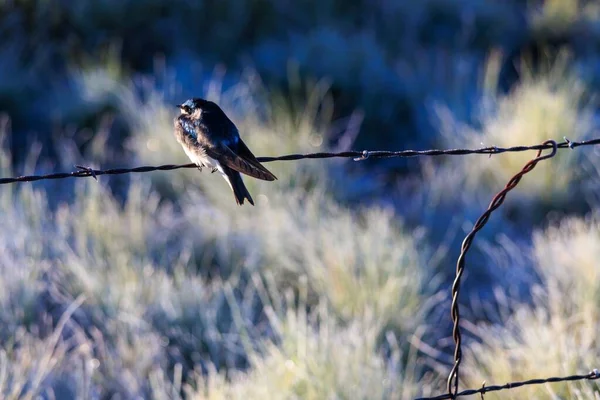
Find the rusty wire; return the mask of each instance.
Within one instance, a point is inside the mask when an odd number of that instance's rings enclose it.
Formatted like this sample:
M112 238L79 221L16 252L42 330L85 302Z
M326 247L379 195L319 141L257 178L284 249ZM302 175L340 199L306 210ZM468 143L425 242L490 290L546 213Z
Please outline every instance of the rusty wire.
M503 204L507 194L518 185L524 175L533 170L540 161L554 157L557 153L558 145L554 140L547 140L542 145L535 158L531 160L524 166L522 170L513 176L502 190L495 195L487 209L478 219L471 230L462 242L461 251L456 264L456 275L452 287L452 295L451 316L453 323L453 337L455 344L454 359L454 363L449 375L447 385L447 390L451 398L455 398L458 392L459 376L459 368L462 358L459 304L459 299L461 278L464 272L466 255L471 246L475 236L485 225L489 219L490 215ZM542 156L542 152L549 144L552 150L550 153Z
M553 146L546 144L540 144L529 146L517 146L504 148L492 146L475 149L432 149L419 151L415 150L389 151L350 151L334 153L328 152L301 154L293 154L275 157L258 157L258 162L291 161L305 159L350 158L359 161L374 158L410 157L423 156L461 155L476 154L485 154L490 155L503 153L550 149ZM194 163L178 165L169 164L157 166L144 166L132 168L120 168L101 170L76 165L77 171L52 173L44 175L33 175L8 178L0 178L0 185L13 183L72 178L92 177L96 180L99 175L114 175L132 173L142 173L156 171L168 171L185 168L198 168ZM600 144L600 138L581 141L571 141L566 138L555 146L559 149L572 149L576 147Z
M432 397L422 397L415 400L442 400L477 394L483 395L489 392L511 389L523 386L559 382L600 379L600 372L596 369L585 375L574 375L562 377L552 377L512 382L501 385L486 386L485 382L480 389L468 389L458 392L459 378L459 369L462 358L459 305L460 283L464 271L466 254L471 246L476 233L484 227L493 211L500 207L504 201L507 194L518 185L523 176L533 170L538 162L554 157L559 149L573 149L577 147L600 144L600 138L581 141L571 141L565 137L563 142L558 143L553 140L547 140L541 144L529 146L517 146L504 148L492 146L475 149L434 149L418 151L414 150L392 151L350 151L334 153L325 152L302 154L293 154L275 157L257 157L258 162L291 161L305 159L352 158L356 161L361 161L370 158L382 158L428 156L483 154L491 155L512 152L519 152L537 150L537 155L524 166L522 170L511 178L503 190L496 194L485 212L479 217L471 231L463 241L456 267L456 275L452 287L451 317L453 322L453 338L455 343L454 362L447 381L447 393ZM185 168L198 168L195 164L168 164L157 166L144 166L132 168L121 168L98 170L76 164L77 171L55 173L44 175L33 175L10 178L0 178L0 185L4 184L52 179L59 179L81 177L92 177L96 180L99 175L114 175L132 173L142 173L156 171L168 171ZM551 149L551 153L541 156L542 150Z
M594 370L584 375L575 375L560 377L541 378L524 381L518 381L507 383L503 385L482 385L482 387L478 389L467 389L455 394L446 393L435 397L422 397L414 400L441 400L452 399L457 397L474 395L479 393L484 394L490 392L512 389L524 386L535 385L550 383L585 380L595 380L600 379L600 371L594 368Z

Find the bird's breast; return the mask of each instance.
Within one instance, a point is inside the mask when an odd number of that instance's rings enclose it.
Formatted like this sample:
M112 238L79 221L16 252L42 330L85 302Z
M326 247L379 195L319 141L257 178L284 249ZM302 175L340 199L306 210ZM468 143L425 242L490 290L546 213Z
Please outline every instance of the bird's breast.
M189 147L183 144L183 148L186 154L190 159L194 163L198 165L202 165L208 168L216 168L220 170L220 163L216 160L208 156L204 150L200 147Z

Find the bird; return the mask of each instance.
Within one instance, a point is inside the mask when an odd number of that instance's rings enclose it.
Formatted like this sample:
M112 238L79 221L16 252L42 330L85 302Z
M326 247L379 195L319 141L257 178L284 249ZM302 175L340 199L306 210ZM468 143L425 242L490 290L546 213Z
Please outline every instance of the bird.
M221 108L214 102L200 98L192 98L177 106L181 112L174 120L174 132L176 138L191 161L197 166L201 172L203 167L210 168L213 173L218 171L226 181L233 192L237 205L243 205L245 200L254 205L253 200L243 181L240 172L251 177L267 181L273 181L277 179L275 175L268 170L259 162L240 137L238 129Z

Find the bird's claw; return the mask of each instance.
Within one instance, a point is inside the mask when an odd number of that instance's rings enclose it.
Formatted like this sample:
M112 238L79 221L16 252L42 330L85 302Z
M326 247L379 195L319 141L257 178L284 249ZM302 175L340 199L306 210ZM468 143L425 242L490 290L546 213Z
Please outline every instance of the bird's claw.
M218 169L216 168L212 168L211 173L215 173Z

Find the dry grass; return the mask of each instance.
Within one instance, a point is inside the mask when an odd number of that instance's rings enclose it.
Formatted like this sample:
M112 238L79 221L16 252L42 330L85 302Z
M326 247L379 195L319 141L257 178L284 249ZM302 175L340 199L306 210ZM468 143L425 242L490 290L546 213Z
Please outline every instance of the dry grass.
M2 276L0 280L3 360L3 396L18 396L25 390L33 397L47 393L59 393L62 398L109 396L171 398L184 386L190 396L204 396L205 384L211 387L211 396L253 397L269 392L273 398L372 397L409 398L419 391L420 368L405 365L406 355L416 358L406 339L425 323L430 304L424 299L435 292L420 266L422 247L392 211L373 206L356 213L326 195L327 174L321 167L307 165L299 175L307 178L296 182L291 163L275 169L284 185L251 186L258 205L237 209L225 186L206 196L207 182L195 189L190 180L214 181L219 177L182 170L171 175L187 185L173 201L159 196L160 185L150 175L132 179L124 202L117 201L106 187L90 179L74 182L72 201L49 207L46 192L29 186L1 193L0 211L8 217L0 234ZM308 150L313 132L304 118L289 120L272 114L270 125L241 121L240 126L251 126L258 148L292 149L301 137ZM51 333L63 310L80 294L86 300L67 321L69 329ZM299 133L284 140L264 140L285 124L295 124ZM227 369L235 381L228 381L211 366ZM150 153L146 146L136 154L143 162ZM43 370L32 361L48 358ZM209 373L204 378L194 377L193 370ZM293 300L298 291L305 293L300 302ZM139 131L136 144L148 133ZM164 137L165 144L174 141L170 134ZM250 363L249 371L236 370Z
M509 147L527 144L537 144L549 139L563 141L565 136L571 140L580 140L589 135L593 125L592 107L585 85L570 72L567 55L563 54L554 64L541 68L546 71L536 72L529 70L525 62L522 66L523 80L507 95L497 95L484 104L478 127L471 127L458 123L450 114L442 112L442 117L445 141L451 146L455 146L457 142L464 143L473 148L490 146ZM560 202L568 198L569 188L580 174L580 164L582 159L576 155L560 152L551 162L538 165L535 170L528 174L527 185L523 185L512 195L523 199ZM471 190L482 187L501 187L536 154L529 152L522 152L499 157L474 157L463 162L466 183ZM499 58L493 57L489 60L488 71L498 71L494 64L499 63ZM486 85L490 85L492 78L486 77Z
M465 357L465 372L469 386L479 386L482 381L498 383L542 377L561 376L586 373L597 367L597 360L600 349L595 338L600 322L597 306L598 300L597 260L599 227L596 217L583 220L575 218L566 220L558 225L536 233L532 251L541 279L541 285L534 289L534 305L520 304L505 304L511 310L499 325L481 325L475 330L482 342L471 345ZM588 399L597 396L597 386L589 382L578 382L539 386L532 386L495 395L490 394L492 398L527 398L544 399L565 398Z

